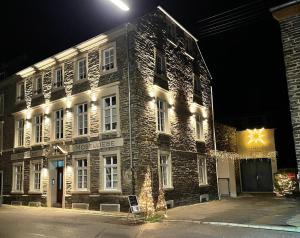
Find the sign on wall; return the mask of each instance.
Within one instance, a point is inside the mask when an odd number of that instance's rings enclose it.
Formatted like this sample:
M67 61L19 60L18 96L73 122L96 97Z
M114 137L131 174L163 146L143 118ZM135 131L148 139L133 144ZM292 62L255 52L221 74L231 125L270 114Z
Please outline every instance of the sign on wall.
M96 141L92 142L79 144L73 145L70 147L71 152L75 152L91 150L106 148L116 147L119 146L123 146L123 138L116 138L118 139L113 139L100 141Z

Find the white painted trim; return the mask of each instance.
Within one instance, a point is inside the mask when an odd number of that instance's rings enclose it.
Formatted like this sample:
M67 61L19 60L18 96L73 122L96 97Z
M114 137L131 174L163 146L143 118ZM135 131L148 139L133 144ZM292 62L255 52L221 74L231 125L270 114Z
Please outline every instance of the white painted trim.
M71 156L73 157L72 161L74 173L73 179L72 192L70 193L90 193L90 170L91 172L90 166L91 168L90 159L90 153L87 153L83 154L75 155ZM77 181L77 160L87 159L87 188L84 188L80 189L76 186L78 186Z
M42 175L43 163L43 159L33 159L31 160L30 160L29 177L29 192L27 193L36 194L42 194L43 179ZM40 188L39 190L35 190L34 187L34 172L33 167L36 163L40 163L41 164L40 179Z
M24 161L20 162L17 162L12 164L12 188L11 193L16 194L24 194ZM16 174L15 173L15 166L19 166L17 165L22 165L22 179L21 190L16 190L15 181L16 183L15 178Z
M159 187L161 187L162 183L161 167L160 160L160 155L167 156L169 168L169 172L168 176L169 180L169 185L167 186L163 186L163 188L165 191L169 191L174 189L173 184L173 180L172 163L171 152L169 151L159 149L158 152L158 167L159 183Z

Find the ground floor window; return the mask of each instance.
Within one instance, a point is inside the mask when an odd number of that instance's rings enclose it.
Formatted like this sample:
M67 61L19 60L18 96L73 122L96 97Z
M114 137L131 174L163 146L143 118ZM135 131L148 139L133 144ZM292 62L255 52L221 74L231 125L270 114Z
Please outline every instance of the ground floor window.
M17 164L13 164L13 191L16 192L23 192L23 163L15 163Z
M172 188L172 176L171 157L169 153L165 152L161 152L159 156L159 160L160 176L160 184L161 184L163 188Z
M105 189L117 189L118 187L118 162L117 155L110 155L104 157L104 177L105 181L104 186L105 184Z
M207 183L207 173L206 158L202 156L198 156L198 167L199 181L199 185L206 185Z
M87 190L88 188L88 162L87 158L83 158L85 159L77 159L76 164L77 172L76 170L77 178L77 189L80 190Z
M36 191L40 191L41 189L41 175L42 165L41 161L35 161L31 163L31 190Z

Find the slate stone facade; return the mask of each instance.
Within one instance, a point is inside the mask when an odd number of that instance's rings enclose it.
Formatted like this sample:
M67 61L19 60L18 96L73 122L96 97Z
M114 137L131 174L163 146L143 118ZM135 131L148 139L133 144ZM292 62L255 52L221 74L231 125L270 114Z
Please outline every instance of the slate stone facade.
M283 49L286 70L286 74L288 89L290 106L291 116L295 146L296 155L297 159L298 171L300 177L300 3L296 2L291 2L291 3L276 7L272 10L271 8L274 18L278 20L280 24L281 30Z
M15 74L8 88L14 92L8 97L5 91L5 105L15 105L5 112L10 119L5 118L5 132L11 136L7 138L8 144L3 145L8 154L3 153L0 162L0 170L4 170L4 200L7 204L13 201L22 201L26 204L31 201L40 201L43 206L53 206L53 197L54 191L52 187L56 174L52 168L58 160L64 161L63 207L71 208L73 203L88 203L90 209L99 210L99 204L104 203L121 204L121 209L127 209L127 195L132 194L140 195L147 167L151 168L151 178L154 202L156 202L161 181L159 151L167 152L171 159L171 175L172 185L165 189L166 200L174 200L175 205L199 202L199 194L208 193L214 199L217 195L217 187L215 161L208 155L213 148L210 82L209 74L195 40L187 31L161 10L157 9L127 25L116 28L95 40L85 42L68 50L77 49L73 56L59 54L55 57L62 58L51 65L44 64L38 72ZM37 145L32 142L32 127L25 125L25 142L23 147L16 147L14 142L15 128L14 120L24 118L27 124L32 116L42 112L44 118L43 131L43 143ZM107 191L103 188L105 181L102 156L118 153L118 189ZM116 130L108 133L103 130L103 97L117 95L118 126ZM83 102L88 102L89 117L88 115L89 133L85 136L76 137L76 105ZM78 158L88 158L88 189L81 191L75 189L75 163ZM42 161L42 183L40 193L34 194L30 192L31 170L31 161ZM102 70L102 50L108 45L115 46L116 64L114 70L108 73ZM23 192L12 192L13 175L11 163L24 162ZM54 140L52 113L61 108L64 112L64 140ZM167 131L162 133L157 131L157 107L156 102L160 98L167 102ZM87 58L87 80L80 82L76 81L76 61L83 57ZM206 158L207 176L207 184L199 186L198 161L199 156ZM62 88L53 89L54 70L59 66L63 66L64 84ZM15 103L16 83L26 80L25 101ZM156 55L158 51L165 56L165 75L158 75L156 71ZM43 94L37 96L33 95L34 78L39 74L43 74ZM199 113L203 119L203 140L196 140L195 116ZM176 30L176 36L170 34L168 28L171 24ZM195 80L199 80L201 87L195 90Z

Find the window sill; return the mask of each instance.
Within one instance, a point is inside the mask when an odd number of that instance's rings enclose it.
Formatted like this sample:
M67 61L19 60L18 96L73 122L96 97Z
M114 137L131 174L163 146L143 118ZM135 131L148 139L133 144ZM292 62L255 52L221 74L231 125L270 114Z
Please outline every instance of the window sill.
M210 185L208 184L199 184L200 189L201 188L208 187Z
M72 193L70 194L90 194L90 190L74 190L70 192Z
M11 191L11 194L19 195L17 194L22 195L24 194L24 191Z
M117 67L114 68L109 70L101 70L101 74L100 77L105 75L117 72L118 68L117 70Z
M194 141L201 143L205 143L205 140L203 139L197 139Z
M174 189L174 187L172 186L170 187L163 187L163 190L166 191L173 191Z
M168 38L167 39L169 43L170 43L175 47L177 47L177 44L174 43L174 41Z
M27 194L31 194L42 195L42 191L36 191L32 190L27 192L29 193Z
M89 139L90 137L90 135L88 134L84 135L77 135L77 136L72 138L73 143L75 141L73 140L81 139L85 139L83 138Z
M56 87L52 86L51 92L56 92L61 90L64 89L64 86Z
M160 135L171 136L171 133L167 132L157 131L157 134Z
M33 98L37 98L43 96L43 94L41 93L37 94L33 94L32 97Z
M110 189L112 190L107 189L103 190L104 189L100 190L99 189L99 193L108 194L121 194L121 190L115 189L116 190Z
M86 79L76 79L74 80L74 84L80 84L88 81L88 78L84 78Z

